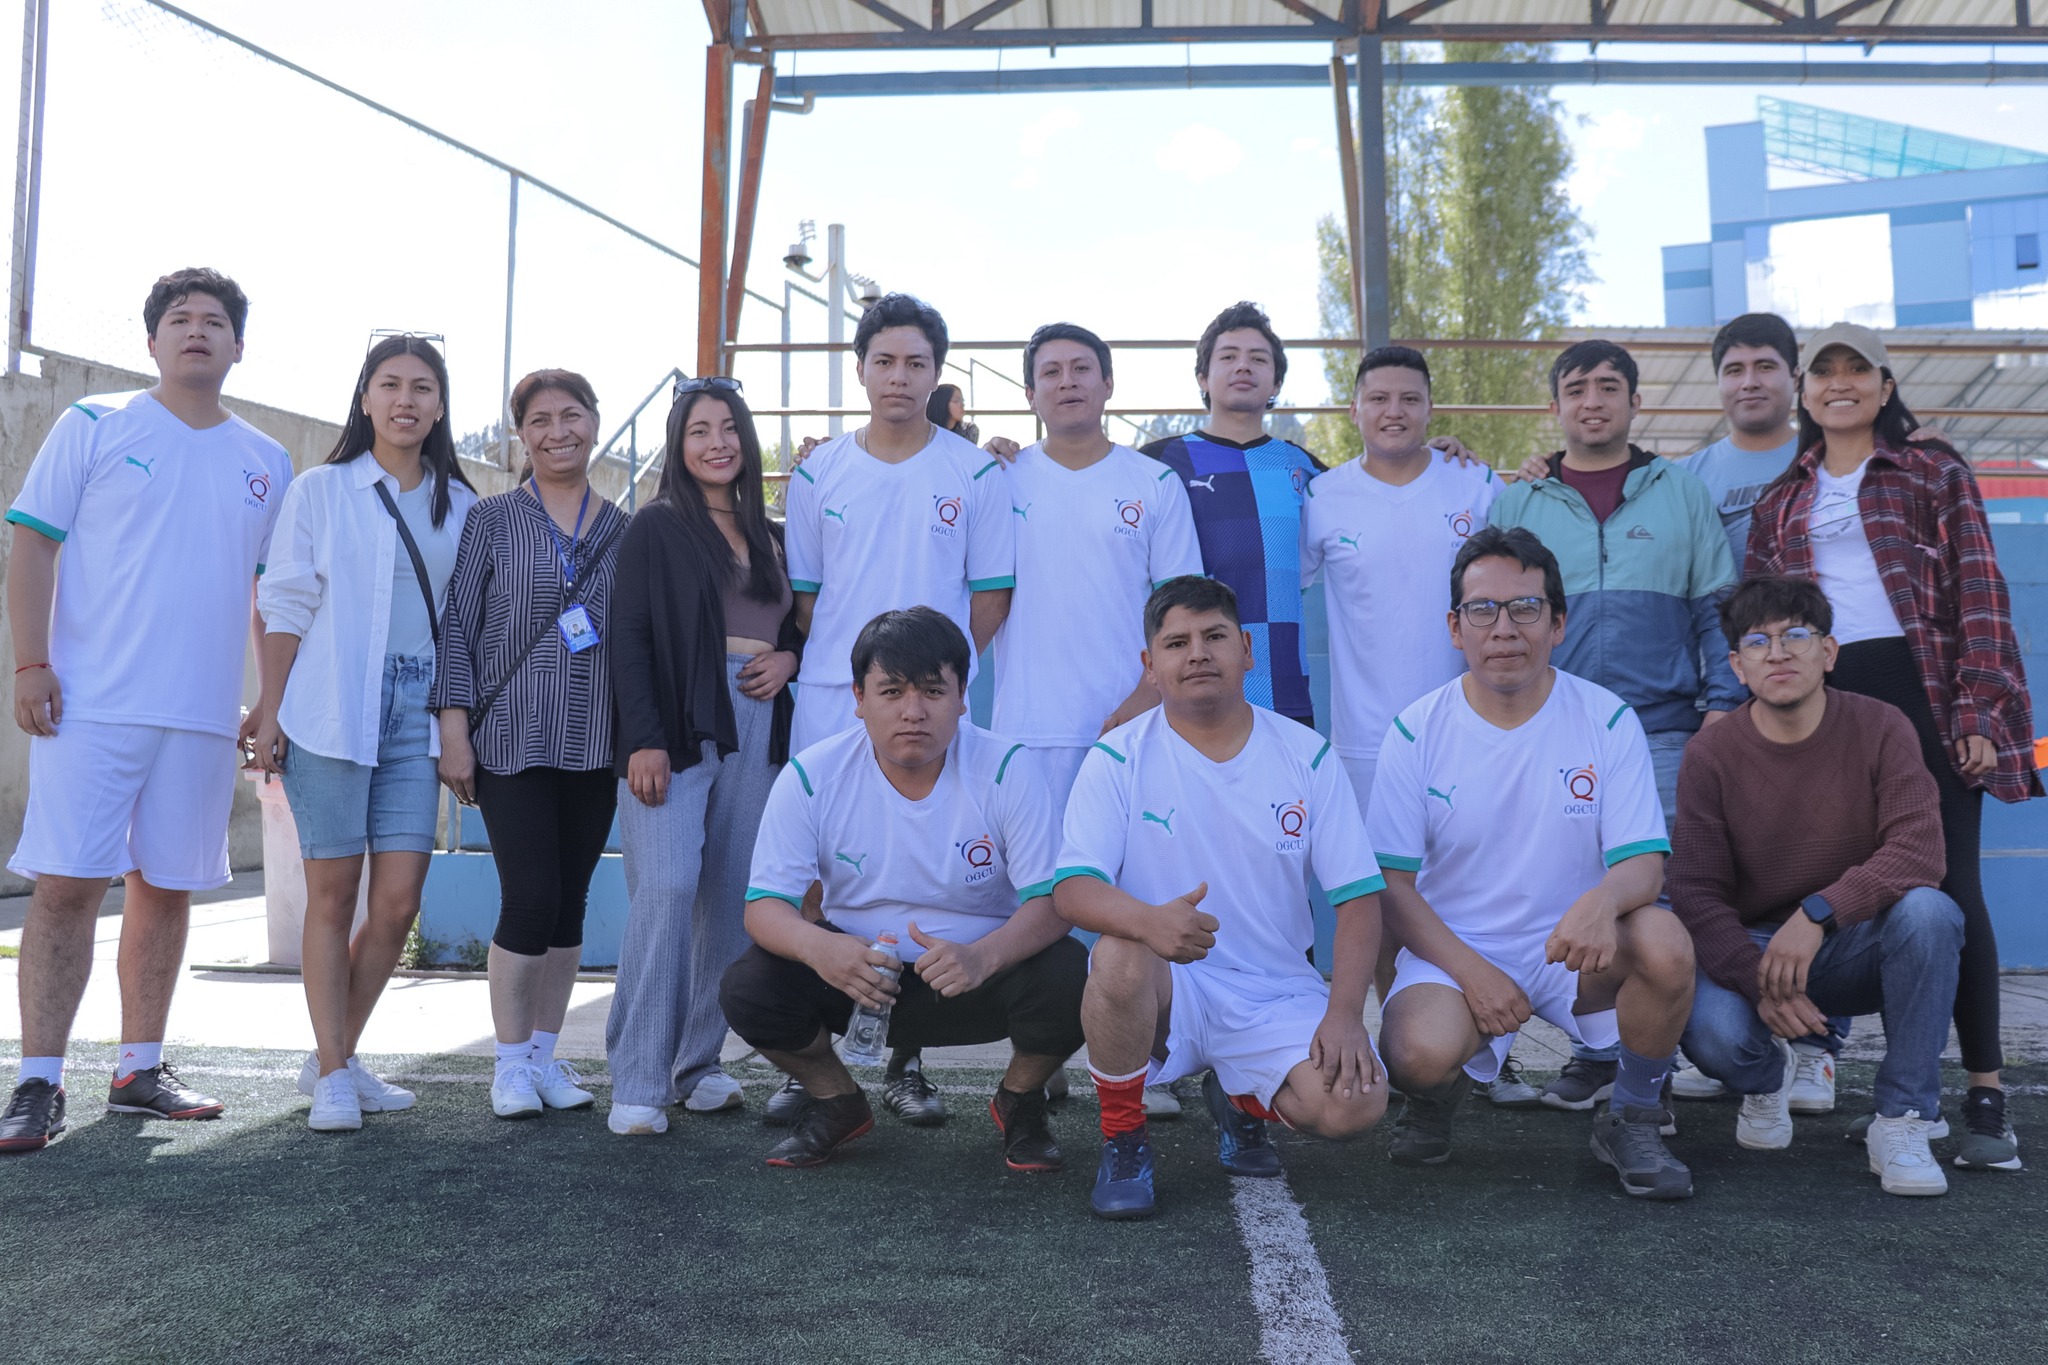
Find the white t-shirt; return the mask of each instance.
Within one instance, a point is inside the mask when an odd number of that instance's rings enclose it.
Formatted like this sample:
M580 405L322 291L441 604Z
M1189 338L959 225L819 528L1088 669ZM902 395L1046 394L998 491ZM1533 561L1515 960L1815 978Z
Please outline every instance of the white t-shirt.
M746 900L777 898L799 906L812 881L824 883L824 915L831 924L871 940L883 932L896 933L906 963L923 955L906 930L911 919L928 936L969 943L1001 927L1024 900L1050 894L1058 843L1056 816L1036 763L1024 746L962 722L934 789L921 801L907 800L883 775L865 727L857 725L803 751L786 765L773 784L755 839Z
M1829 474L1823 465L1816 467L1816 489L1809 519L1809 538L1816 577L1833 610L1833 637L1842 644L1905 634L1886 593L1859 508L1859 494L1868 461L1841 477Z
M44 442L6 519L62 542L48 658L62 685L65 719L186 729L232 737L237 734L254 579L261 573L292 468L285 448L238 417L201 431L189 427L147 392L84 398L64 411Z
M1304 588L1319 569L1324 574L1332 683L1331 737L1338 753L1348 758L1373 760L1392 717L1405 705L1464 671L1464 657L1451 643L1446 617L1450 607L1449 573L1463 541L1482 527L1501 485L1491 468L1438 460L1432 451L1427 470L1406 486L1391 486L1368 473L1361 458L1319 475L1310 484L1301 527L1301 562Z
M1496 962L1540 962L1543 943L1578 896L1599 883L1607 867L1635 855L1670 850L1645 733L1633 709L1611 691L1556 669L1552 691L1535 717L1507 731L1478 716L1466 699L1461 677L1404 708L1386 735L1378 765L1368 821L1376 856L1384 867L1418 872L1417 889L1442 921L1461 939Z
M1004 473L1015 533L1018 586L995 646L994 728L1032 746L1087 746L1100 735L1102 723L1140 681L1144 605L1153 587L1173 577L1203 572L1199 547L1185 487L1170 468L1123 445L1114 445L1106 456L1082 470L1069 470L1033 444Z
M954 619L972 643L969 614L971 592L1015 587L1013 517L999 462L954 434L934 427L934 438L915 456L894 465L868 455L851 431L820 446L789 481L785 555L794 591L818 593L799 681L808 684L845 685L852 682L851 651L861 628L882 612L926 604Z
M1161 707L1106 734L1086 756L1066 808L1057 877L1096 876L1146 903L1161 904L1206 882L1209 890L1198 908L1219 920L1215 946L1194 967L1245 972L1263 979L1321 978L1305 956L1315 941L1307 878L1312 869L1334 905L1384 889L1349 782L1329 744L1307 726L1255 707L1253 732L1241 752L1223 764L1210 760L1175 733Z

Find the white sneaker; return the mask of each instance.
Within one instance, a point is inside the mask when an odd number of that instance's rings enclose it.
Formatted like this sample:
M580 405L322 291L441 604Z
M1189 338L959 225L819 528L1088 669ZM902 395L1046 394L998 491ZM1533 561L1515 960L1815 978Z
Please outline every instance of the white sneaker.
M297 1078L296 1087L299 1094L309 1097L316 1095L317 1084L320 1077L317 1052L308 1052Z
M743 1100L742 1084L720 1069L714 1069L700 1080L684 1103L686 1109L695 1112L713 1112L742 1106Z
M568 1063L558 1059L538 1071L528 1069L540 1101L548 1108L567 1110L584 1108L595 1104L595 1094L581 1087L581 1075Z
M412 1108L416 1098L413 1092L387 1082L370 1070L355 1057L348 1059L348 1069L352 1077L363 1113L395 1112Z
M524 1064L501 1066L497 1071L491 1091L492 1108L498 1117L506 1119L525 1119L540 1116L543 1111L543 1101L536 1088L533 1068Z
M1781 1040L1774 1040L1782 1056L1783 1070L1780 1088L1776 1092L1743 1096L1736 1126L1737 1144L1750 1150L1781 1150L1790 1146L1794 1134L1789 1104L1790 1091L1796 1075L1796 1066L1789 1045Z
M1726 1087L1720 1082L1708 1076L1696 1066L1687 1066L1677 1071L1672 1078L1672 1092L1676 1098L1688 1100L1708 1100L1720 1098L1727 1093Z
M1792 1047L1797 1067L1789 1099L1789 1110L1795 1114L1823 1114L1832 1112L1836 1105L1834 1056L1824 1048L1805 1043L1794 1043Z
M352 1078L346 1068L318 1078L316 1082L308 1122L309 1128L316 1131L353 1131L362 1128L362 1111Z
M1143 1089L1142 1101L1145 1114L1148 1119L1168 1119L1180 1117L1183 1107L1171 1090L1163 1086L1153 1086Z
M1882 1189L1889 1194L1908 1196L1927 1196L1945 1194L1948 1188L1944 1173L1928 1148L1934 1124L1920 1118L1917 1111L1910 1111L1897 1118L1876 1117L1871 1124L1866 1139L1870 1171L1879 1175Z
M667 1132L668 1118L665 1109L652 1106L622 1104L615 1101L610 1107L606 1124L613 1133L623 1136L657 1135Z

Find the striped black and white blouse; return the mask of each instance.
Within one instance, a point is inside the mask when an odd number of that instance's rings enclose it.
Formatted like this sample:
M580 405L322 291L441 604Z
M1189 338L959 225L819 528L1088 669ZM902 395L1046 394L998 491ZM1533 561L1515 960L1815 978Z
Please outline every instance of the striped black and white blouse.
M475 707L496 687L537 632L541 640L503 690L473 738L478 766L502 777L536 766L585 771L610 766L614 710L605 645L613 574L627 516L598 495L573 555L574 576L595 575L579 597L599 635L599 645L571 655L555 625L568 595L548 515L533 492L524 486L479 500L465 524L444 611L441 642L431 705L434 709Z

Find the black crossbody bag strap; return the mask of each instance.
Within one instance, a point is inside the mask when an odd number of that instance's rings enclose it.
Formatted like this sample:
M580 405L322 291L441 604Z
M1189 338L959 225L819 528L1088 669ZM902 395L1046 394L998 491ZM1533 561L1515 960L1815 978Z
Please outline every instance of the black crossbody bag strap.
M439 624L429 574L418 546L394 500L381 479L373 485L385 508L396 524L397 532L409 556L415 572L417 582L425 602L432 638L438 652L439 644Z
M479 729L487 714L559 618L559 612L556 619L547 621L531 636L503 677L488 691L481 702L470 709L469 722L472 733ZM586 565L586 572L572 585L561 607L561 612L565 613L578 603L594 576L592 572L601 562L622 528L615 525L609 534L594 546Z

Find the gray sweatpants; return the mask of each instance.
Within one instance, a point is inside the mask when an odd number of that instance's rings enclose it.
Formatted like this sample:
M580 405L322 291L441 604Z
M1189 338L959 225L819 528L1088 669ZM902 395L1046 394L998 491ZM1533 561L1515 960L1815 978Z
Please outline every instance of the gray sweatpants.
M673 774L664 805L649 808L620 783L619 818L629 910L606 1037L614 1103L666 1107L685 1099L716 1065L727 1027L718 999L723 972L750 945L743 924L745 890L756 832L776 773L767 760L773 703L748 699L732 682L749 656L729 655L727 673L737 724L739 749L721 760L708 740L699 763Z

